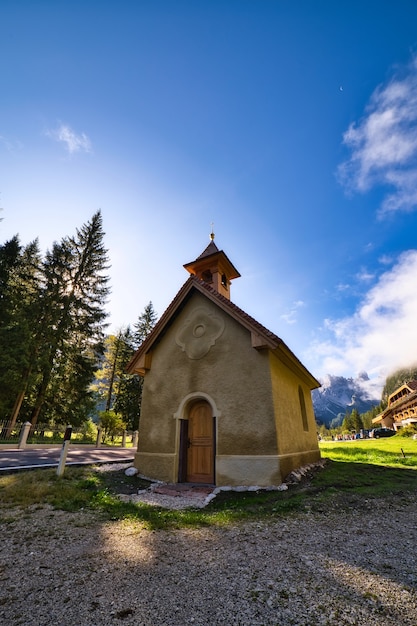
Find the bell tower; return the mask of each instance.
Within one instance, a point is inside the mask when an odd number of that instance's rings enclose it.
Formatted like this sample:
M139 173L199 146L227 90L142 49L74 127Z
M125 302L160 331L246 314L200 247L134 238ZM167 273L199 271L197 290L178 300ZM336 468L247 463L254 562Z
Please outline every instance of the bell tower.
M194 275L210 285L223 296L230 300L230 281L241 276L224 252L219 250L214 242L214 232L210 233L210 243L197 259L182 266L192 275Z

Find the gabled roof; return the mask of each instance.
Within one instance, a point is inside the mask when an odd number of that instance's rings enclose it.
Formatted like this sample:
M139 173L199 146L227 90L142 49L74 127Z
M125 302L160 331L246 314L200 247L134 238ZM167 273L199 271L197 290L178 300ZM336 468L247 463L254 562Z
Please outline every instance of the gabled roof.
M201 293L251 333L252 347L256 349L268 349L274 352L289 368L298 373L312 389L320 387L319 383L280 338L238 307L227 298L223 296L208 284L195 276L190 276L176 295L151 332L134 355L128 365L127 370L129 374L138 373L143 376L150 367L150 360L149 356L152 349L161 339L165 332L172 322L176 315L183 307L194 291Z
M413 380L402 384L391 393L388 399L388 408L393 404L395 404L411 393L415 392L417 389L417 380Z
M379 423L386 417L395 416L399 412L408 408L408 406L413 406L417 397L417 380L408 382L401 385L388 397L388 406L382 412L372 419L372 423ZM395 396L399 393L398 397Z

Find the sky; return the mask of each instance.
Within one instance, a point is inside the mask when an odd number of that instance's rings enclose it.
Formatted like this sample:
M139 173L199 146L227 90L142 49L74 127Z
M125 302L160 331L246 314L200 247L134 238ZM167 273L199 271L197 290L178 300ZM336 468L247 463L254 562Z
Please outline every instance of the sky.
M232 301L279 336L318 379L328 374L354 378L366 370L376 398L389 372L417 363L417 3L413 0L175 0L70 0L0 0L0 244L17 234L24 245L37 238L43 251L84 224L100 208L110 260L109 332L135 322L150 300L160 316L189 276L182 266L196 258L207 246L212 227L217 247L225 252L242 276L231 285Z

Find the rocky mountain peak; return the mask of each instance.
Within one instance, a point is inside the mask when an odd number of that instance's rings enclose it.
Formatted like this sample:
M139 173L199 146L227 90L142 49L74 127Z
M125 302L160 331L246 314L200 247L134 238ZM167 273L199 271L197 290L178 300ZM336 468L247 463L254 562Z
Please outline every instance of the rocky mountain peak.
M317 422L329 426L335 427L341 424L346 414L355 409L360 413L364 413L378 404L380 400L373 392L368 374L363 371L358 374L357 378L349 378L328 374L320 380L322 386L312 392L313 404Z

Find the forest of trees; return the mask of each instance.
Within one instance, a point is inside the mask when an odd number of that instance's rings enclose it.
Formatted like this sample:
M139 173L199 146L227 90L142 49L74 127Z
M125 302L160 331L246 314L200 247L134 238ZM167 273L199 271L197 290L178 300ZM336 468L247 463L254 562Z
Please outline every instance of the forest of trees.
M47 423L80 425L86 420L97 415L99 410L111 410L120 415L129 427L137 429L140 409L141 381L135 376L128 376L123 368L157 321L151 301L132 329L128 327L119 331L116 335L106 335L109 261L105 246L101 212L99 211L71 237L65 237L42 256L37 240L23 246L17 235L0 246L0 346L2 357L0 364L0 421L8 421L10 430L15 422Z
M111 421L116 419L130 430L136 430L139 424L142 378L126 374L126 365L155 325L157 316L150 301L133 325L121 328L114 334L106 334L107 318L106 304L109 293L109 258L105 246L101 212L99 211L71 237L65 237L42 256L37 239L24 246L17 235L0 246L0 348L2 357L0 361L0 422L7 423L9 432L16 422L29 421L33 424L65 424L80 425L90 418L105 416ZM341 429L346 432L372 427L372 419L386 407L389 395L403 383L417 378L417 367L399 370L387 378L380 404L361 416L356 410L346 415Z
M130 327L121 329L114 335L109 335L105 338L104 351L99 368L95 374L95 380L92 386L98 407L107 413L111 411L119 416L123 426L130 430L138 430L143 379L137 376L126 374L126 367L133 354L142 343L154 326L157 320L157 316L153 308L152 302L149 302L133 327L133 331Z

